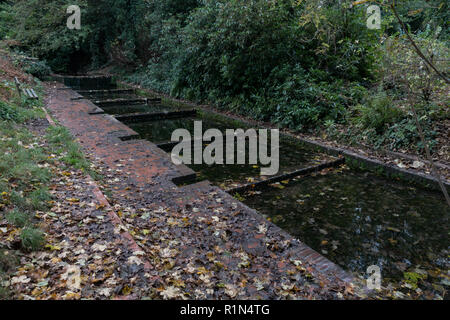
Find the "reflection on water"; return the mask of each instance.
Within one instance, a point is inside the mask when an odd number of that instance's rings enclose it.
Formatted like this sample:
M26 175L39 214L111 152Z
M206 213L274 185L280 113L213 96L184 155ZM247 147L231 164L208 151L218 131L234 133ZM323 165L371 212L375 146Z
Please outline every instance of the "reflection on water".
M247 164L240 165L236 164L230 165L208 165L204 164L196 165L192 164L187 166L192 168L197 174L198 180L208 180L225 189L248 183L255 182L260 179L261 166L266 167L268 165L254 164L248 164L248 144L247 142L245 152ZM132 129L140 134L141 137L155 143L167 142L171 140L172 132L176 129L184 129L189 130L193 139L194 127L194 121L202 121L202 126L203 132L211 128L217 128L225 135L227 129L237 129L230 124L222 122L210 121L202 119L188 118L176 119L129 124ZM289 140L282 138L280 144L279 158L280 166L279 174L288 172L334 159L333 157L313 151ZM225 160L225 137L223 138L224 145L223 156ZM235 159L237 159L237 148L235 142ZM270 134L269 137L269 145L268 150L270 150ZM204 144L204 148L208 144Z
M185 129L189 131L192 138L194 133L194 121L202 121L202 125L203 131L212 128L216 128L224 132L227 127L225 123L209 121L190 117L188 118L174 119L170 119L137 123L126 124L135 131L140 134L141 138L146 139L154 143L170 142L173 131L177 129Z
M424 190L367 173L354 172L340 169L327 174L305 177L284 186L279 184L262 192L253 192L244 202L268 217L273 222L347 270L354 271L364 274L368 266L375 264L382 268L382 274L385 282L401 281L408 289L416 289L417 282L431 290L448 290L449 250L449 240L448 217L450 210L440 193Z
M242 165L208 165L204 164L198 165L189 165L193 170L197 172L199 180L208 180L225 189L233 188L245 184L253 183L266 178L260 176L261 167L268 167L268 165L263 165L258 161L258 165L252 165L248 164ZM298 144L290 142L282 138L279 145L279 172L276 174L279 175L322 163L328 161L336 160L328 155L313 151ZM249 155L248 144L244 154ZM270 150L270 141L267 149ZM237 152L235 152L235 160L237 157ZM235 150L237 149L235 143Z

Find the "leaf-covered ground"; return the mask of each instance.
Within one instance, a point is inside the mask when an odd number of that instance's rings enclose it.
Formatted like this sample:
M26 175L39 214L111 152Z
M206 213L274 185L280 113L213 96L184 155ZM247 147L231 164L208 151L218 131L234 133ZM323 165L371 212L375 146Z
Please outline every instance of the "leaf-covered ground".
M89 162L81 156L80 150L61 126L51 127L45 119L26 122L21 128L32 132L26 142L21 143L20 149L37 149L42 156L36 165L51 173L45 184L52 199L45 200L46 207L32 210L33 221L45 234L45 244L35 252L23 248L19 228L6 219L6 214L15 205L9 191L1 195L0 224L1 258L9 264L1 284L10 292L9 298L24 299L348 299L367 297L347 283L334 281L316 273L308 262L297 258L296 251L297 241L266 221L252 217L239 202L224 201L225 194L214 189L208 192L166 190L157 178L142 187L131 182L129 178L136 156L132 154L113 164L104 162L100 155L85 150ZM255 239L245 238L250 231L256 233ZM171 197L162 197L160 192L167 192ZM92 177L98 178L94 184Z
M169 207L137 204L128 197L123 197L111 208L98 198L91 178L81 170L68 167L64 160L65 152L58 155L48 153L49 161L42 164L51 172L49 191L52 196L49 209L35 212L34 220L45 233L45 246L41 251L31 252L20 250L18 229L6 221L2 213L0 223L0 238L3 246L20 258L6 284L15 299L81 299L139 298L162 299L266 298L342 298L350 288L340 288L342 293L330 291L329 284L323 279L313 278L300 260L279 261L280 273L273 274L273 267L265 256L251 255L228 239L227 231L235 229L240 220L238 210L232 213L221 206L221 201L217 194L208 195L217 205L211 207L213 215L201 214L195 203L180 212ZM35 137L32 143L23 147L38 147L45 151L52 151L44 137L48 124L43 120L27 124ZM104 184L113 190L123 179L119 163L118 169L104 169ZM282 242L272 239L275 252L277 246L289 246L288 241ZM110 210L115 212L125 223L119 223ZM261 234L267 233L267 226L260 225ZM139 248L127 239L127 235L132 237ZM96 171L103 171L101 167L96 167Z

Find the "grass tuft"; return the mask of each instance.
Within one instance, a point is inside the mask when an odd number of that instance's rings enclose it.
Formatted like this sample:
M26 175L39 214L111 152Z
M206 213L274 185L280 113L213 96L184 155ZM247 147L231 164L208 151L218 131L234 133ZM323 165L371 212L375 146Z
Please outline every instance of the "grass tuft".
M24 227L30 223L30 218L29 214L26 213L21 211L15 210L10 211L6 216L7 221L17 227L23 228Z
M32 251L36 251L42 248L45 241L44 234L41 230L31 227L26 227L22 229L20 236L22 244L22 247L26 250Z

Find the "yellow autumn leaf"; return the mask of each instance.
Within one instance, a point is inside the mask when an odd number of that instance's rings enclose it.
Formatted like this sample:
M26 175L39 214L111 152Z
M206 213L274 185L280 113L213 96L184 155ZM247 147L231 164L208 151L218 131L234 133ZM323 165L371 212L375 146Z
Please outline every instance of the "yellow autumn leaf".
M197 271L198 269L197 274L201 275L202 274L207 274L208 272L208 270L204 267L200 267L197 269Z
M128 285L124 285L126 286L122 289L122 294L126 296L130 294L131 294L132 290L133 289L128 286Z
M46 247L44 248L50 249L52 251L58 251L62 249L58 246L55 246L48 244L44 246Z

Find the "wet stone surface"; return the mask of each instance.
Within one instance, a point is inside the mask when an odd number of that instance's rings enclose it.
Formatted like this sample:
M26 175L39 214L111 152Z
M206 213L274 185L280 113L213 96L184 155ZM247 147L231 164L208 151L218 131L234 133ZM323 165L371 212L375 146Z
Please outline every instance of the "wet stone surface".
M365 276L367 266L380 265L384 284L421 293L449 297L444 293L449 290L448 272L450 264L449 259L448 216L450 211L443 198L442 194L414 187L366 173L350 171L344 167L333 171L325 171L323 175L309 176L284 184L276 184L262 191L250 192L244 202L265 215L273 222L345 269Z

